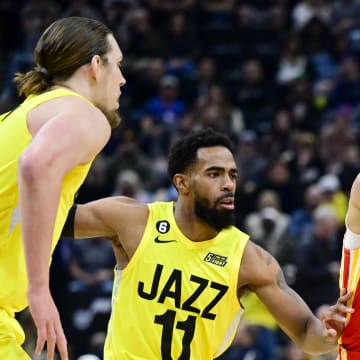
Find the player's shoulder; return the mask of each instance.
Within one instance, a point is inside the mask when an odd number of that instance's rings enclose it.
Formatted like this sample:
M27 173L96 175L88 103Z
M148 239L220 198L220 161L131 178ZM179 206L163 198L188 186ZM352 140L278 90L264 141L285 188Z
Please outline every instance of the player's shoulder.
M69 96L64 96L57 99L64 104L67 111L77 113L92 114L92 115L100 118L104 118L105 116L102 111L89 100L86 98L82 96L72 95L67 95Z
M130 222L137 219L146 218L149 212L147 205L135 199L129 197L123 196L113 196L102 199L97 202L99 207L105 216L113 218L119 220L119 216L121 216L121 219L126 219Z

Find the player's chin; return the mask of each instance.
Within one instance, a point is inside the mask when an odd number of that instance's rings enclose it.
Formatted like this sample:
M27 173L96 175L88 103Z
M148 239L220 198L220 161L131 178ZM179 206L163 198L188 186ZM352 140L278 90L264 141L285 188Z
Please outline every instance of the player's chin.
M111 110L112 111L117 111L119 109L120 105L119 101L116 101L113 106Z

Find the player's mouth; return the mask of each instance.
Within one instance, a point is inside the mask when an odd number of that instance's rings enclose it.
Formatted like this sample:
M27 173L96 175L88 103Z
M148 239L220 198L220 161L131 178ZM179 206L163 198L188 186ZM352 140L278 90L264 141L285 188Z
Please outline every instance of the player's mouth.
M229 210L234 210L234 198L230 197L226 198L224 198L220 201L219 202L219 206L222 208Z

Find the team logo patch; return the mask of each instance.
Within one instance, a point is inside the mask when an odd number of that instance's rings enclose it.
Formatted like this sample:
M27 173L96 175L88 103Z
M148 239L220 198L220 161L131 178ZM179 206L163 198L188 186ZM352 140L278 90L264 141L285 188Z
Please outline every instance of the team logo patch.
M227 263L227 257L216 254L210 252L205 256L204 261L207 262L208 262L218 266L224 267Z

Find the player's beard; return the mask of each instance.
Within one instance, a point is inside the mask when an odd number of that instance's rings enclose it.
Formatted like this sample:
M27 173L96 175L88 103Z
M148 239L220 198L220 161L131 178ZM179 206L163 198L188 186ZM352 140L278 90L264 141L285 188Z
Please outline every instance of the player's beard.
M118 127L122 120L122 118L118 110L112 110L110 111L106 109L101 105L100 104L96 104L96 106L100 109L107 119L112 129Z
M208 200L197 195L195 197L194 211L196 216L203 221L218 231L228 227L234 225L235 221L234 210L218 209L217 210L216 206L223 198L228 197L233 197L233 194L227 194L216 200L214 206L210 206Z
M113 111L106 111L102 110L108 121L111 127L111 128L115 128L119 126L122 120L122 118L118 111L117 110Z

